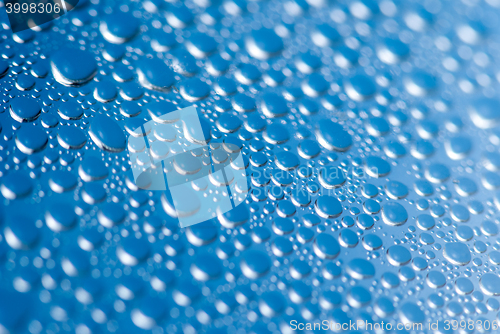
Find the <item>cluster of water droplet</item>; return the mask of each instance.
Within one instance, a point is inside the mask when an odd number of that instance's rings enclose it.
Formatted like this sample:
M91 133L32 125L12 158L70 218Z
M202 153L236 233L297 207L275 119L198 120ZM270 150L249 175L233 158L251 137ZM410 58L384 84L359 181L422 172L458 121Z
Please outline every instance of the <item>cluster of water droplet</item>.
M0 164L2 207L0 226L0 332L17 333L142 333L263 333L291 332L290 321L347 323L351 320L425 323L448 319L496 320L500 305L495 296L500 296L498 220L500 177L500 102L497 98L499 45L492 36L498 32L498 1L338 1L306 0L246 2L242 0L144 1L81 0L76 9L52 23L11 35L4 17L0 34L1 112ZM139 190L134 182L127 151L143 150L126 141L142 123L152 120L159 123L152 140L171 143L184 138L191 142L198 135L162 119L163 114L192 105L198 109L212 146L224 142L241 148L246 164L232 167L247 174L251 188L245 203L218 218L182 230L169 214L169 204L162 192ZM178 160L176 167L187 174L196 169L192 160ZM171 144L169 151L151 152L160 156L181 152L187 147ZM205 189L194 181L194 192ZM438 333L448 332L440 323Z

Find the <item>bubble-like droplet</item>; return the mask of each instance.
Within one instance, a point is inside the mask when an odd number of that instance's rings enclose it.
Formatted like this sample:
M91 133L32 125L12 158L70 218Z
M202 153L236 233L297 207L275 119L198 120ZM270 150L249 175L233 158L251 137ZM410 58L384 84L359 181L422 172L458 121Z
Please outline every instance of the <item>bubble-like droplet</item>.
M415 304L411 302L408 302L404 304L399 308L399 314L401 319L403 323L408 323L419 324L424 323L426 316L425 318L425 313Z
M412 95L419 97L425 96L437 88L437 79L432 75L426 72L422 71L416 71L405 78L404 82L406 90Z
M308 139L301 142L298 147L298 152L301 157L305 159L312 159L319 155L321 153L321 149L319 145L316 141Z
M402 41L398 39L386 38L383 44L378 47L377 54L379 59L385 63L390 64L395 64L406 58L409 54L410 50L407 44L403 43Z
M483 222L481 225L481 230L485 235L489 236L493 236L497 235L499 230L498 229L497 225L493 222L488 220L487 221L483 221Z
M273 123L274 124L268 126L263 136L265 140L271 144L280 144L284 143L290 139L290 135L287 129L283 126L281 124Z
M76 86L85 84L95 76L97 72L97 63L94 57L90 52L77 49L73 49L61 48L51 56L51 67L55 80L66 86Z
M390 130L390 127L388 123L385 119L386 118L378 117L373 117L368 119L366 124L366 128L369 134L377 137L384 136L388 134Z
M188 50L194 57L199 58L204 58L206 57L215 51L217 47L217 43L214 38L208 35L201 33L194 33L187 41L186 46Z
M413 143L411 150L411 153L415 158L420 159L425 159L433 155L435 151L435 148L431 142L427 140L420 139Z
M468 106L468 111L472 121L477 128L484 129L488 129L496 127L500 124L500 103L497 99L489 98L482 98L471 102Z
M95 115L91 123L89 131L90 136L95 144L100 148L106 151L110 152L114 152L118 153L124 150L126 146L126 138L123 131L120 127L115 121L108 117L103 115Z
M87 229L80 234L77 241L81 249L87 251L91 251L97 248L102 244L104 237L102 233L100 233L95 229Z
M332 189L340 187L345 183L346 179L344 172L340 168L332 166L325 166L320 169L318 180L322 186L328 189Z
M487 169L491 171L499 171L500 169L500 153L494 152L487 152L485 153L484 154L484 164Z
M361 75L356 75L348 80L345 87L347 95L352 99L356 101L363 101L374 95L376 91L376 87L373 79L366 75L359 74Z
M469 210L465 207L459 204L456 204L451 206L451 215L454 220L460 222L465 222L469 220L470 216Z
M392 198L395 199L401 199L407 196L408 194L408 189L406 185L400 182L396 181L389 181L386 185L387 194Z
M333 4L326 0L245 1L241 0L148 1L125 3L81 0L71 15L43 26L1 37L0 65L3 111L0 127L0 261L0 332L36 334L59 330L81 334L108 331L125 334L167 332L226 334L237 328L252 334L289 333L292 318L303 324L325 320L334 329L356 321L441 323L429 332L446 333L442 319L484 320L498 317L500 234L496 212L500 210L500 100L494 93L500 79L494 44L494 11L500 0L435 2L413 3L390 0L355 0ZM150 167L150 157L163 161L165 175L172 173L190 182L169 191L157 191L151 178L137 185L130 163ZM208 220L184 228L182 222L206 209L199 196L214 200ZM194 103L199 115L185 121L181 109ZM210 171L210 165L227 168L226 178ZM236 178L248 175L248 183ZM40 302L47 310L38 313Z
M191 266L190 270L193 275L197 280L202 281L206 281L210 279L213 279L220 275L222 269L222 265L219 259L215 255L211 254L204 254L199 256L198 256L194 262Z
M253 57L257 59L264 60L269 58L275 56L281 52L283 48L283 40L277 35L275 31L271 29L264 29L256 30L252 31L251 35L246 39L246 47L249 54Z
M76 120L80 119L83 115L83 110L81 106L75 101L69 101L62 104L59 106L58 111L59 116L65 120Z
M471 253L467 245L463 243L459 242L446 243L443 250L443 255L447 260L456 265L464 266L468 264L471 260Z
M322 65L321 60L319 57L309 52L307 52L299 55L295 62L296 65L299 70L300 71L304 73L309 74L316 70Z
M357 65L359 58L359 54L357 51L350 48L346 46L343 45L338 48L336 53L334 57L334 60L337 65L338 66L346 69L351 68Z
M321 73L311 73L307 78L302 81L301 86L303 93L312 98L318 97L326 93L329 88L329 84Z
M474 286L472 282L467 278L463 277L459 277L455 282L455 290L461 295L466 295L471 294L474 290Z
M317 46L322 47L330 46L337 43L340 39L340 35L336 29L331 26L327 24L318 25L311 35L313 41Z
M381 280L384 287L389 288L395 288L399 286L400 282L400 280L396 274L389 272L385 272L382 276Z
M117 96L118 92L116 87L114 83L110 80L102 80L97 84L95 89L94 92L94 98L99 101L105 103L113 101Z
M18 149L22 152L26 154L33 154L41 151L47 146L48 142L48 136L42 128L30 125L23 125L16 133L16 145Z
M448 167L446 165L437 163L432 163L427 169L425 173L425 175L428 180L433 183L441 183L447 180L450 176L450 171Z
M418 123L416 128L417 132L421 138L426 139L430 139L434 138L438 135L439 129L439 128L438 124L432 121L427 120L423 120Z
M342 247L349 248L353 248L358 244L359 240L358 236L357 235L354 231L348 229L344 229L340 231L338 238L339 242Z
M251 279L256 279L266 274L269 270L271 266L271 263L268 255L260 251L253 250L249 250L244 253L240 265L242 271L244 275Z
M486 273L481 276L481 277L479 281L479 285L484 294L495 296L496 296L500 295L500 278L497 274L493 273Z
M35 226L35 222L31 219L25 216L18 216L11 217L9 224L4 228L4 232L5 240L13 249L26 250L31 249L34 245L40 238L40 233L39 229Z
M116 255L119 260L125 265L130 266L134 266L145 260L148 256L150 247L148 242L143 239L136 239L132 237L122 239L116 251Z
M340 252L340 244L336 241L334 237L326 233L320 233L316 238L314 244L314 250L315 254L321 258L326 259L332 259L337 257Z
M259 303L259 309L261 313L265 316L270 318L278 315L283 312L286 307L286 301L282 294L278 291L270 291L272 292L267 292L263 294Z
M61 127L58 132L57 137L59 144L66 149L79 149L85 145L87 138L83 132L83 131L77 128L70 127L66 126L67 127Z
M51 173L49 180L49 185L52 190L57 193L62 193L74 189L77 185L78 180L76 176L72 172L66 171L59 171Z
M343 212L342 206L340 202L337 198L330 196L323 195L318 198L315 203L315 209L318 215L324 218L334 218L339 216Z
M192 78L187 80L182 84L180 88L180 92L184 99L191 102L197 101L205 98L209 95L210 87L203 81L196 78Z
M126 13L118 11L105 17L101 22L99 29L103 36L108 42L116 44L122 44L130 40L137 34L140 23L139 20L130 13Z
M355 308L360 308L367 305L371 300L371 295L369 291L363 287L361 286L355 286L350 289L350 290L347 295L346 299L349 305Z
M137 72L139 81L143 87L153 90L164 92L168 91L175 81L174 74L173 70L161 59L153 58L155 59L145 59L141 60L137 67Z
M346 151L352 146L353 140L351 136L348 132L344 130L342 126L329 120L319 120L318 123L317 138L320 145L329 150L334 151Z
M342 272L341 267L332 262L328 262L324 267L322 273L323 277L329 280L332 280L339 277L341 274Z
M446 152L449 157L454 160L458 160L463 159L469 154L472 148L472 144L471 140L467 137L463 136L456 136L449 139L445 142L445 146Z
M457 226L456 231L456 235L458 240L463 241L467 241L471 240L474 234L471 228L467 226Z
M250 218L248 209L246 205L243 203L232 209L223 214L218 216L220 223L227 228L234 228L245 223Z
M394 313L395 309L395 308L390 298L384 297L380 297L376 302L375 300L374 309L375 313L381 317L385 318L389 316Z
M387 258L390 263L395 266L402 266L410 262L411 258L412 258L411 254L406 247L399 245L395 245L388 248L387 253Z
M266 93L262 98L261 104L262 112L269 118L281 117L286 115L290 111L288 110L287 101L281 96L276 94L270 93Z
M52 206L45 214L45 220L48 227L55 232L67 231L75 226L77 219L74 209L71 205L57 203Z
M389 163L385 160L380 157L374 156L370 156L365 159L365 170L368 175L372 177L377 178L382 177L388 175L391 171L391 167Z
M9 66L8 62L4 61L1 61L0 64L0 77L6 76L4 75L8 72Z
M363 279L372 278L375 274L375 267L368 261L364 259L357 258L352 260L347 264L346 271L350 276L358 280Z
M189 115L189 116L183 118L183 132L187 140L193 143L204 145L211 141L211 126L205 121L194 116Z
M170 6L166 16L167 21L172 27L177 28L184 28L191 24L194 18L193 14L189 8L184 5L179 6Z
M10 114L12 118L19 122L32 122L36 120L40 116L41 112L41 108L39 104L35 100L24 97L18 97L13 99L10 105Z
M130 315L132 322L138 327L145 330L150 330L156 326L158 321L163 318L167 311L167 307L164 302L160 299L156 297L146 296L137 306L137 307L131 310Z
M2 185L0 186L0 190L2 194L6 199L10 199L12 200L22 198L30 195L33 189L33 183L27 174L21 171L16 171L10 173L2 178Z
M366 249L371 251L376 250L382 247L383 243L381 238L374 234L369 234L364 236L362 240L363 246Z
M437 294L433 293L434 294L429 295L427 302L430 307L435 309L440 308L444 305L444 299Z
M105 164L102 160L95 156L89 156L84 158L82 163L79 168L78 172L80 177L86 182L89 182L103 179L107 177L109 172Z
M116 203L105 203L102 207L97 216L99 223L105 227L111 228L120 224L125 220L126 214L125 209L124 211L123 205Z

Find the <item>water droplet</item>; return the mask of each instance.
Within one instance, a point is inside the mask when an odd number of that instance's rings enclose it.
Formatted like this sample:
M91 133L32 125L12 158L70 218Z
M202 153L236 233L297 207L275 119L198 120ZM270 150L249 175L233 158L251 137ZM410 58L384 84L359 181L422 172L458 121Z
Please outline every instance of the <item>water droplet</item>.
M365 75L356 75L349 79L346 83L346 87L345 87L347 95L352 99L356 101L363 101L374 95L376 91L376 87L375 84L371 78Z
M467 245L463 243L459 242L454 242L452 243L447 243L444 247L443 252L443 256L449 261L454 264L463 266L468 264L471 260L471 254L469 249Z
M26 154L33 154L42 151L46 147L48 142L48 138L44 130L38 127L33 126L29 125L26 125L21 127L16 133L16 145L18 149L22 152Z
M484 98L476 100L468 105L468 111L472 121L476 127L483 129L487 129L495 127L500 124L500 102L495 99Z
M145 59L140 62L137 67L137 71L138 79L142 86L148 89L164 92L168 91L175 81L174 72L166 65L164 61L154 58L156 59Z
M250 250L245 252L242 259L240 264L242 272L246 276L251 279L255 279L260 277L266 274L269 270L271 266L271 262L266 254L260 251Z
M281 52L283 48L283 40L272 29L265 29L256 30L252 31L251 35L246 39L246 47L249 54L256 59L265 60L271 57L275 56Z
M33 187L33 183L27 174L18 170L17 172L13 172L3 177L2 184L0 188L2 194L5 198L14 200L25 197L31 194Z
M486 273L481 276L481 277L479 281L479 285L484 294L496 296L500 295L500 277L496 274L490 273Z
M412 257L410 252L404 246L396 245L395 246L391 246L387 251L387 258L390 263L394 266L402 266L410 262L410 261Z
M375 268L368 260L357 258L352 260L347 264L346 271L350 276L358 280L370 278L375 275Z
M323 195L318 198L315 203L315 209L317 214L324 218L333 218L337 217L341 214L343 210L340 202L335 197Z
M120 152L124 150L126 146L126 139L124 134L122 130L116 122L110 118L106 116L102 115L96 115L93 119L89 130L89 134L93 141L97 146L103 150L110 152Z
M119 11L107 16L102 20L100 24L99 29L103 36L108 42L116 44L122 44L128 41L134 37L137 33L140 25L139 20L130 13L126 13Z
M335 258L339 255L340 251L340 246L333 236L325 233L320 233L316 238L314 244L314 251L317 256L324 259L331 259Z
M319 120L318 125L317 138L320 145L331 151L344 151L348 150L351 146L353 142L351 135L344 130L342 126L338 124L328 120Z
M54 78L60 83L67 86L76 86L85 84L95 76L97 72L97 64L95 58L90 52L77 49L73 49L61 48L51 56L51 67Z
M18 97L13 100L10 105L10 114L12 118L19 122L33 122L39 117L41 113L41 109L38 103L34 100L28 98L22 97Z

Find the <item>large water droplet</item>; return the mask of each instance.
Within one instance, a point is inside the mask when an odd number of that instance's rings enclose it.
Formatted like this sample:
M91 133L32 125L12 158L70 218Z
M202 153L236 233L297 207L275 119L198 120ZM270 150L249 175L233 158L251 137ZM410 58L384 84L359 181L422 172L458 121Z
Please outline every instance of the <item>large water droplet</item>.
M103 36L108 42L116 44L122 44L130 40L137 34L140 23L138 19L134 17L131 13L126 13L119 11L107 16L102 20L99 28Z
M60 83L67 86L76 86L85 84L95 76L97 72L97 63L94 57L90 52L76 49L61 48L51 56L51 67L54 78Z
M106 151L113 152L120 152L124 150L126 146L126 138L123 131L120 127L115 121L108 117L103 115L95 115L91 123L89 131L90 136L96 145L100 148Z
M444 247L443 252L443 256L449 261L454 264L463 266L468 264L471 260L471 254L469 249L467 245L463 243L459 242L453 242L451 243L447 243Z

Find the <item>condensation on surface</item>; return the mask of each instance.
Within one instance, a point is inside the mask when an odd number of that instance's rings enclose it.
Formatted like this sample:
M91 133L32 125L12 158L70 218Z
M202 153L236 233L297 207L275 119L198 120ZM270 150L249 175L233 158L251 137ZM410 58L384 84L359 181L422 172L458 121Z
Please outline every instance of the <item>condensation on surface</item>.
M349 321L431 323L448 319L490 321L498 318L500 243L497 239L500 203L500 101L498 97L498 1L301 1L133 1L83 0L70 13L44 26L12 34L4 13L0 35L0 176L0 333L291 333L290 321L345 323ZM231 185L246 201L229 212L199 224L180 229L167 193L140 189L134 181L129 152L137 154L136 163L178 155L206 141L212 149L241 150L243 161L231 161L229 167L248 176L248 183ZM197 134L167 113L194 105L207 131ZM172 165L180 175L189 175L207 161L207 151L192 150L197 159L179 159ZM214 175L188 183L189 192L200 194L224 183ZM190 213L197 203L188 195L181 207ZM213 161L224 162L227 156L215 154ZM449 333L441 326L436 332L425 327L424 332ZM226 196L214 190L214 200Z

